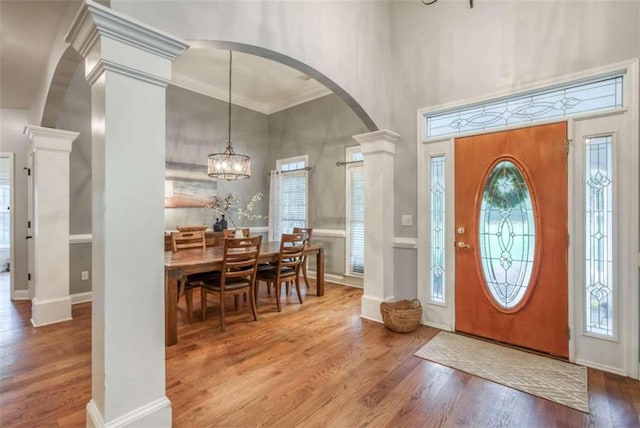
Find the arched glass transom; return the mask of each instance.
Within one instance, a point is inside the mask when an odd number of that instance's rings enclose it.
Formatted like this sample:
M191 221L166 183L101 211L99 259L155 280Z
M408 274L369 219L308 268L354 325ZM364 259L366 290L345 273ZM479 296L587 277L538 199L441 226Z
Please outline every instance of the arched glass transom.
M530 191L522 172L514 163L508 160L503 160L496 164L489 174L483 193L479 216L479 247L482 270L488 290L496 303L504 309L512 309L522 301L530 284L534 260L536 232L535 227L535 219Z

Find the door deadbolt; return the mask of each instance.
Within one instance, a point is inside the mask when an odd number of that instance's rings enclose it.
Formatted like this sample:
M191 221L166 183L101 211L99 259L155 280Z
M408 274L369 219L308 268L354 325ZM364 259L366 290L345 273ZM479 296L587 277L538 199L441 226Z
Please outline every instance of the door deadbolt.
M465 229L464 227L458 227L457 232L460 235L464 234L466 230Z

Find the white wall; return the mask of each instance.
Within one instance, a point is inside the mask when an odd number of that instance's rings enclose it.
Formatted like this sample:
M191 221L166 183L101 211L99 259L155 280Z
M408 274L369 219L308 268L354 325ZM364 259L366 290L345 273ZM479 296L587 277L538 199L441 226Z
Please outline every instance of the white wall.
M15 250L15 260L11 268L14 272L16 290L28 290L27 273L27 242L25 238L27 234L27 173L23 168L27 166L28 153L31 143L27 137L23 135L24 128L27 123L28 110L2 109L0 113L0 152L15 152L14 188L15 196L15 204L11 208L11 215L15 217L15 242L12 243Z

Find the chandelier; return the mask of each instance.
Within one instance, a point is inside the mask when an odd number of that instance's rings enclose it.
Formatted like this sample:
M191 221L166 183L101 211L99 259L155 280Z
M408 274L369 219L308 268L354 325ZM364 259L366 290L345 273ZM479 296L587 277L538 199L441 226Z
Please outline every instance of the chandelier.
M208 176L218 179L224 179L229 181L238 179L249 178L251 174L251 168L250 157L245 155L237 154L233 151L231 140L231 88L232 56L232 52L229 50L229 91L228 114L228 139L225 151L221 153L208 154Z

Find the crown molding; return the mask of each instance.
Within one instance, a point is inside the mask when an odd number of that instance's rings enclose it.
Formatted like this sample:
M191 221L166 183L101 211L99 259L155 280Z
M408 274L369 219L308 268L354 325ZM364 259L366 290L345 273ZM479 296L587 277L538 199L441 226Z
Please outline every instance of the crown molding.
M174 74L170 83L173 86L181 88L186 90L217 99L226 103L228 102L228 91L213 86L194 79L192 79L183 75ZM264 114L270 114L268 105L234 93L232 96L232 104L246 108Z
M317 88L309 91L303 92L293 97L288 98L277 103L268 105L268 109L267 114L272 114L293 107L323 97L327 95L332 94L332 91L325 87Z
M333 92L324 87L301 93L293 97L282 100L275 104L262 103L251 98L232 93L232 104L246 108L263 114L268 115L323 97ZM228 103L228 94L227 90L216 87L188 77L184 75L174 73L169 84L193 92L223 101Z

